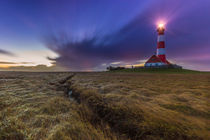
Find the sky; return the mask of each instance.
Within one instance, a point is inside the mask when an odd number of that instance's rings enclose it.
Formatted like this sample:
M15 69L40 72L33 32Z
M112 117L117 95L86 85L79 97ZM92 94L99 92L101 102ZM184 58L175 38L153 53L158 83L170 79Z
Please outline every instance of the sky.
M141 65L151 56L155 54L157 43L157 34L156 30L158 21L164 22L166 27L166 56L169 61L190 69L206 71L210 71L210 0L127 0L0 0L0 69L24 69L39 68L52 70L52 67L59 70L88 71L103 70L110 65L115 66L122 66Z

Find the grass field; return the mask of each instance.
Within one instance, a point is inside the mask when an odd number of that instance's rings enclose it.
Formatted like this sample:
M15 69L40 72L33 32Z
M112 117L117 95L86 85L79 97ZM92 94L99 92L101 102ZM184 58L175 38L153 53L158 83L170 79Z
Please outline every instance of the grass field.
M160 73L167 74L165 73L170 74L178 74L176 73L183 74L196 74L201 73L205 74L203 73L209 73L207 72L202 72L193 70L183 69L167 68L131 68L133 69L129 68L125 68L127 69L117 70L111 71L114 72L133 72L131 73L135 72L148 73L155 73L162 74Z
M106 72L84 73L77 73L71 78L67 78L73 73L38 73L0 72L0 140L7 139L49 139L96 140L147 139L151 140L162 139L184 139L202 139L206 140L210 139L210 73L174 72L159 72L128 72ZM73 91L71 100L67 95L68 91Z

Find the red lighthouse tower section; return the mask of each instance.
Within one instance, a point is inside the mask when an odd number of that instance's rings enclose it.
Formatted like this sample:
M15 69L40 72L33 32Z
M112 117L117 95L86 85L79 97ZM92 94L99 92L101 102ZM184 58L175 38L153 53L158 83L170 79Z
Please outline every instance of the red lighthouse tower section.
M165 28L163 26L159 26L157 30L158 34L158 38L157 42L158 40L157 47L157 54L156 55L161 59L163 63L169 64L169 63L166 59L165 43L165 34L164 36Z
M157 32L158 30L158 36L157 51L157 55L162 61L162 62L166 63L165 47L165 38L164 33L165 29L162 27L158 27Z

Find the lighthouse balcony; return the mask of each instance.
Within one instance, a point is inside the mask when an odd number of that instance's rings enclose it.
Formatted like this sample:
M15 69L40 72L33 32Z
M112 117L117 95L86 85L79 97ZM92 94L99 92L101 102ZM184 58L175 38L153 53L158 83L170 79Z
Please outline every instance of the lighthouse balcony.
M144 68L171 68L178 69L182 69L182 66L181 66L174 64L158 63L145 63Z

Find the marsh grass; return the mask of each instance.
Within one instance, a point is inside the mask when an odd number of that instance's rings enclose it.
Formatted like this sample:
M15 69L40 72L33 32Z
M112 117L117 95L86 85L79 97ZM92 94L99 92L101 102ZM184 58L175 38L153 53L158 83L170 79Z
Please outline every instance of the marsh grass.
M208 83L209 74L195 73L189 73L185 74L181 73L162 74L156 73L137 73L110 72L106 73L78 73L72 80L70 88L73 90L74 96L79 102L81 104L87 105L100 119L109 124L113 131L126 136L131 139L190 139L210 139L209 130L210 118L209 113L210 109L208 97L210 93L209 91L210 87Z
M61 81L66 79L72 73L34 73L4 72L0 72L0 79L4 79L0 84L0 140L31 140L50 139L54 140L63 139L78 140L76 139L92 140L96 140L119 139L117 135L110 131L110 127L105 125L100 125L97 127L89 122L85 116L90 115L90 111L84 109L74 102L71 102L65 95L64 88L59 84L63 84ZM84 116L81 116L80 112L83 112ZM8 78L11 80L6 80Z
M202 139L195 135L196 134L191 134L190 129L189 127L180 123L181 124L175 124L177 123L167 121L158 117L152 116L147 116L149 115L145 112L143 107L137 104L135 104L135 102L128 104L119 101L117 102L111 102L114 100L102 95L96 93L91 90L92 91L84 92L79 96L79 100L83 105L87 105L90 111L91 109L95 114L93 115L98 117L93 117L94 121L92 120L90 121L95 123L102 120L110 125L113 131L117 132L122 136L124 135L131 139L175 139L173 140L180 139ZM121 101L123 100L121 97Z
M191 116L201 117L209 119L210 117L210 113L208 112L201 111L193 108L187 105L175 104L176 105L172 104L162 104L161 106L167 109L169 109L177 111L185 114Z
M36 73L2 72L0 74L0 140L16 140L31 139L35 140L44 139L55 140L59 139L70 140L113 140L142 139L155 140L159 139L172 140L202 139L207 140L210 138L210 120L209 116L210 110L209 98L210 94L210 82L209 84L210 74L194 73L182 74L184 73L133 73L125 72L77 73L73 78L69 78L73 73ZM70 89L73 91L74 100L70 100L66 95Z

